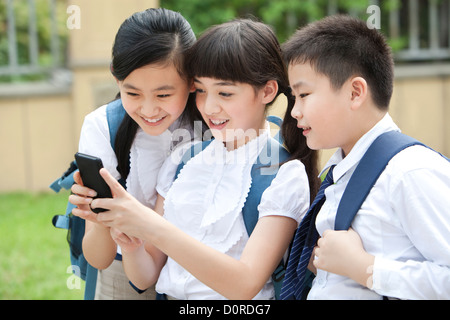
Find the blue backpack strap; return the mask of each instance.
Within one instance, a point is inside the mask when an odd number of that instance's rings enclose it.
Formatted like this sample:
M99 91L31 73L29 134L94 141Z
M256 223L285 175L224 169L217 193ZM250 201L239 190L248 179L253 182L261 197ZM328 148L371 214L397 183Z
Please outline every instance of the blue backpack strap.
M355 216L368 194L380 175L384 170L390 159L403 149L415 145L425 145L413 138L396 131L389 131L379 136L372 144L365 153L350 179L339 204L336 216L335 225L335 230L348 230Z
M267 143L261 152L251 170L252 184L242 211L246 228L249 235L251 234L259 218L259 213L257 208L261 201L262 194L270 185L277 174L280 164L288 160L290 155L284 147L273 138L269 138Z
M106 113L109 130L111 147L114 149L116 136L118 129L126 113L126 112L122 104L122 102L120 98L109 103L106 108Z
M288 160L290 155L284 147L274 138L269 138L266 145L258 157L256 162L252 167L251 172L252 182L251 187L242 211L245 225L248 235L250 236L259 218L258 204L260 204L263 192L268 188L277 174L280 164ZM276 299L279 299L283 280L285 273L285 262L281 260L279 264L272 275L272 281L274 286ZM270 159L270 163L267 163L266 159Z
M283 139L280 130L273 138L269 138L267 144L260 153L255 164L253 165L251 170L252 184L242 211L245 225L248 235L250 236L259 218L258 204L260 204L263 192L268 188L277 174L281 164L289 160L290 156L289 152L283 147ZM283 280L285 273L285 262L281 261L272 275L272 281L274 286L276 299L279 299ZM275 124L281 128L282 119L276 116L268 116L267 119L270 122Z
M50 186L51 189L58 193L62 189L69 190L74 182L73 175L78 169L75 161L72 161L67 171L59 178L54 181ZM67 229L69 228L69 216L75 206L68 202L65 213L64 215L55 215L52 219L52 223L56 228Z
M115 150L115 142L118 130L126 113L126 112L122 104L122 102L120 98L109 103L106 108L106 113L109 131L110 137L110 144L113 150ZM126 189L126 179L121 178L117 181Z
M267 120L272 123L275 124L281 129L282 121L283 120L279 117L274 115L269 115L268 117L267 115ZM274 137L274 139L280 143L282 146L284 142L281 132L281 130L279 130Z

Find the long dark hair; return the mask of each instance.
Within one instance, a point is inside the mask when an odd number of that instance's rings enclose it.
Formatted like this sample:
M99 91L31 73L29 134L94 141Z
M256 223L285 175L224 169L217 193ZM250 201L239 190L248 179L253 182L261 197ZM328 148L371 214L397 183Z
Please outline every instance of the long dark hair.
M151 9L135 13L123 22L116 35L112 51L111 73L120 81L124 80L134 70L147 65L157 63L172 63L182 78L188 79L185 67L185 52L195 43L196 38L189 23L181 14L162 8ZM115 142L115 151L118 162L118 171L125 180L129 173L129 153L139 125L127 114L126 114L118 130ZM188 99L186 108L180 118L180 124L193 125L194 120L201 120L201 116L195 106L195 96L192 92Z
M282 128L282 134L284 138L286 147L291 154L291 159L300 159L305 166L310 185L311 198L313 199L319 186L318 173L318 159L317 152L312 150L307 147L305 138L296 126L296 122L290 115L294 102L290 93L286 67L282 57L280 45L277 38L271 28L266 24L250 19L238 19L212 27L204 32L188 52L187 59L187 69L190 77L207 77L249 84L256 89L262 88L269 80L277 80L279 88L276 97L283 93L288 97L288 110ZM297 130L293 130L293 125Z

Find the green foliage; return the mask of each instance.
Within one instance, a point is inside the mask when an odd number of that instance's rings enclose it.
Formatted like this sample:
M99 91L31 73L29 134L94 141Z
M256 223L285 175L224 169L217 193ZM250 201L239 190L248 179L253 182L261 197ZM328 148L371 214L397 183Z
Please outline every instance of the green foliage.
M67 16L66 12L67 4L66 0L57 0L55 9L57 30L53 30L52 22L50 18L51 14L50 2L47 0L35 0L37 37L38 47L38 64L44 67L48 67L56 65L63 65L66 61L54 61L51 52L51 36L53 32L57 33L59 40L59 57L64 59L68 38L68 31L66 27L66 20ZM30 44L29 28L30 26L30 8L27 0L14 0L13 4L16 38L16 44L18 56L18 65L25 65L30 64L31 59L29 50ZM7 12L6 1L0 0L0 36L0 66L9 65L9 57L8 40L6 36L8 31L8 16ZM28 75L24 76L4 76L0 77L0 82L42 79L42 75Z
M60 194L48 193L33 194L29 193L9 193L0 195L0 232L2 241L0 241L0 300L25 299L29 300L44 299L50 300L83 299L84 291L84 282L80 281L81 285L80 289L68 289L67 282L71 274L66 272L70 264L69 251L66 239L67 231L54 228L51 222L52 217L56 214L64 214L69 192L61 192Z
M285 41L295 30L308 22L322 18L328 14L328 6L330 1L324 0L305 1L291 0L233 0L224 2L220 0L160 0L160 6L182 13L191 24L196 34L199 34L212 25L221 23L237 17L242 17L253 16L266 23L272 25L281 43ZM367 19L366 9L370 4L370 0L335 0L337 12L349 12ZM387 5L387 7L395 7L395 3ZM392 0L388 3L395 2L399 2L396 0Z
M284 42L287 39L300 27L310 22L321 18L329 14L329 6L335 5L334 9L336 13L348 13L352 15L357 16L364 20L368 18L366 10L371 3L369 0L303 0L231 0L227 1L217 0L160 0L160 6L179 12L190 22L194 32L198 35L210 26L228 21L234 18L253 16L261 21L271 25L274 29L280 42ZM401 8L401 0L386 0L381 2L382 8L382 32L386 33L389 11ZM400 49L405 46L405 39L391 39L394 46L394 50Z

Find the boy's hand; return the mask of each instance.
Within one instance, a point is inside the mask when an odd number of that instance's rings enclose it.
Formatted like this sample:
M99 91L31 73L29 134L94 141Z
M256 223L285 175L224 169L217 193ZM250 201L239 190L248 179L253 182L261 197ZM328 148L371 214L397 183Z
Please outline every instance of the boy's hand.
M318 241L314 251L316 257L313 264L316 268L348 277L369 288L372 288L372 272L374 261L374 257L365 251L360 236L351 228L347 231L340 231L326 230Z

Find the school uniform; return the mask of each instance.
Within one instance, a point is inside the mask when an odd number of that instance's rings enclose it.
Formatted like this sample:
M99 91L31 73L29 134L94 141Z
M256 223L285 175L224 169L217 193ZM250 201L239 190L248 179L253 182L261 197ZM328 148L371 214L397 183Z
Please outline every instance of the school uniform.
M422 146L412 146L402 151L392 158L363 203L351 226L360 235L365 250L376 257L373 269L373 287L369 289L348 278L318 269L308 299L380 299L385 296L403 299L450 299L450 163L434 151ZM333 229L338 205L349 180L360 160L371 144L378 136L385 132L399 129L387 113L386 116L359 140L348 155L344 159L340 148L330 159L323 170L335 164L333 179L335 184L328 187L325 191L326 200L316 218L316 227L320 235L327 229Z
M158 193L165 198L163 217L192 237L213 248L234 258L239 259L249 238L242 215L242 210L252 183L250 169L267 143L269 136L268 127L264 132L236 150L227 151L222 142L215 139L202 151L188 161L181 170L177 179L173 181L177 167L186 149L173 153L166 161L160 171L157 188ZM260 218L271 215L284 216L299 222L309 207L309 183L304 166L299 160L292 160L282 165L272 183L263 193L258 209ZM156 291L177 299L223 299L225 298L202 283L169 257L160 274L156 287ZM274 290L272 282L270 278L262 289L254 299L274 299Z
M126 188L128 192L146 206L153 208L157 199L156 186L158 173L160 168L172 150L172 129L178 127L177 120L170 128L158 136L152 136L147 134L139 127L130 150L130 171L126 181ZM109 131L106 113L106 104L95 110L86 116L82 128L79 143L79 152L101 157L104 167L117 179L121 178L117 168L118 162L110 141ZM118 256L111 266L104 270L98 270L96 294L96 299L155 299L155 294L154 288L149 288L145 293L140 294L131 287L120 260L120 247L118 247Z

